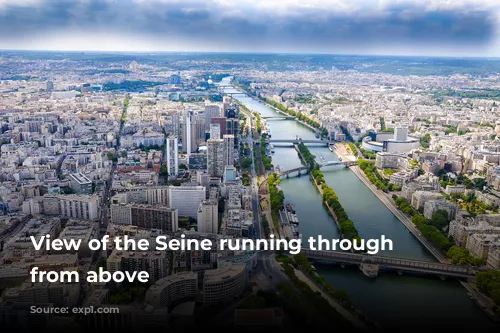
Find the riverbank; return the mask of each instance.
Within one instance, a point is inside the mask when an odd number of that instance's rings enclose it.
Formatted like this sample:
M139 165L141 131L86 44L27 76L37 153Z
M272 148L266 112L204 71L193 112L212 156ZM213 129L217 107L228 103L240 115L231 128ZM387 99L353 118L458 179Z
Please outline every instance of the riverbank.
M332 217L337 226L341 236L342 239L344 235L342 235L340 223L338 222L338 218L334 211L332 209L325 200L323 200L323 204L327 209L329 213ZM321 196L323 199L323 191L321 187L318 184L315 179L312 175L309 175L312 182L318 192ZM307 165L307 162L305 158L300 150L297 145L293 145L298 153L302 162Z
M410 217L400 211L390 197L385 193L375 187L366 177L362 171L358 166L353 166L349 168L377 197L396 217L426 248L439 262L447 264L451 263L446 256L423 236L417 228L412 222ZM473 281L466 281L458 280L460 283L471 295L478 307L486 313L491 320L496 321L500 321L494 310L496 305L492 299L478 291Z
M297 122L302 124L317 133L320 133L322 130L321 124L318 125L321 127L315 127L300 119L280 109L269 103L261 97L256 95L251 91L240 84L235 84L237 83L233 82L233 87L242 89L249 96L255 99L260 103L264 104L264 105L278 113L288 117L292 117ZM317 123L315 120L311 119L312 121Z
M382 274L375 279L369 279L356 268L330 265L316 265L317 273L332 285L342 290L346 290L353 305L378 323L383 329L429 329L428 323L432 327L446 327L450 329L458 329L467 327L485 331L498 328L479 308L458 283L431 278L422 278L406 275ZM418 260L434 261L432 256L379 199L366 186L352 171L340 168L333 171L324 172L326 182L335 189L345 208L361 233L368 238L375 238L383 234L397 242L395 251L382 254ZM293 204L301 221L301 232L304 238L321 234L333 239L340 237L337 227L324 207L319 193L312 185L309 177L292 177L288 179L283 179L280 185L289 201ZM314 131L295 121L284 120L269 122L274 139L292 139L297 136L314 141ZM273 156L273 162L286 170L301 167L301 163L295 150L280 147ZM250 96L234 95L249 108L260 113L262 117L274 117L279 114ZM314 155L335 158L332 152L323 147L308 147ZM234 88L225 88L230 93L238 93ZM372 300L377 300L375 307ZM332 147L334 152L338 154L336 149Z
M313 291L321 294L321 296L327 300L331 306L353 325L355 328L363 330L368 330L368 326L363 323L357 316L350 311L345 308L329 295L323 291L323 289L318 286L309 276L300 270L295 268L295 273L297 277L302 281L306 283Z
M315 159L315 157L303 143L298 144L300 145L293 145L299 154L301 160L311 171L309 176L322 198L323 206L326 207L337 226L340 234L340 238L345 238L353 240L361 238L357 230L339 201L335 191L326 184L323 173L319 170L319 166Z
M424 246L439 262L444 263L449 263L449 262L444 254L426 239L412 222L410 217L409 217L399 210L386 193L376 188L366 177L361 169L357 166L352 166L348 168L372 191L377 197L398 219Z

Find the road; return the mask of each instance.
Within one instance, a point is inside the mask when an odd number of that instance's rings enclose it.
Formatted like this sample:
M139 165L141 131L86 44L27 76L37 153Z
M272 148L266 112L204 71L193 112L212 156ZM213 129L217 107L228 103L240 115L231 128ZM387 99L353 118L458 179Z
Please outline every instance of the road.
M249 114L246 119L247 119L247 143L249 147L250 151L250 155L252 159L251 170L251 187L252 205L252 209L254 213L254 239L262 238L261 218L259 204L259 199L257 177L255 169L255 164L253 148L253 143L252 130L253 122L252 124L253 115Z
M106 184L104 188L102 202L101 219L100 234L101 238L106 232L110 217L109 206L108 206L111 195L111 191L113 180L114 175L117 167L117 163L113 162ZM125 121L122 119L120 119L120 125L118 133L118 137L121 137ZM121 140L117 139L117 142L114 147L117 154L121 144ZM126 109L125 114L126 116Z
M411 219L397 208L388 194L384 193L375 187L362 173L359 167L349 167L354 173L386 206L406 227L436 258L440 263L448 263L447 257L425 238L421 234L417 227L412 223ZM491 317L495 317L493 309L495 305L494 301L490 298L477 291L473 283L464 281L459 281L470 294L472 294L475 300L484 311Z
M354 173L382 202L405 226L428 250L428 251L432 253L436 259L442 263L448 263L448 261L443 253L437 249L425 238L421 234L417 227L412 223L411 218L399 210L392 201L392 199L387 194L376 188L374 186L369 180L367 180L358 166L350 167L350 168Z
M351 166L350 169L380 200L405 226L427 249L436 259L442 263L448 263L447 259L444 254L426 239L412 222L410 217L405 214L398 209L393 202L391 197L387 194L376 188L365 176L362 170L357 166ZM338 149L336 154L341 155L343 160L357 160L352 154L347 154Z
M256 270L256 274L262 274L266 280L270 290L276 290L276 285L281 282L291 285L280 264L276 260L274 251L260 251L258 259L259 263Z

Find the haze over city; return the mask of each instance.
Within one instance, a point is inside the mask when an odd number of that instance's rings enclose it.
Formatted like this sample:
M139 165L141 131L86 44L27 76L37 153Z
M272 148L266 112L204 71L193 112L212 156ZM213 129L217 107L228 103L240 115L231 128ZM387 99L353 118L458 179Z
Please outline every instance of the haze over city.
M238 1L216 0L125 0L121 1L105 0L1 0L0 5L0 49L69 50L138 51L282 52L306 53L365 54L462 56L500 56L498 26L498 16L500 5L497 1L479 1L473 0L451 1L422 0L418 1L402 0L365 0L359 1L337 0L280 1L272 0L246 0Z

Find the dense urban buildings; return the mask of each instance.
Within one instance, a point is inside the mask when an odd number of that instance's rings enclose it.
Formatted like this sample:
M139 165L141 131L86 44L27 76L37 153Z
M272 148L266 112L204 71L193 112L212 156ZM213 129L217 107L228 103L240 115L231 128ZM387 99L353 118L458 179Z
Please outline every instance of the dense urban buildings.
M29 305L117 307L122 312L112 320L102 314L84 320L88 329L125 327L123 323L166 325L171 329L196 317L202 309L219 309L225 320L244 326L243 314L269 318L284 314L280 325L321 322L314 316L326 313L329 320L342 323L325 304L333 304L345 316L357 322L361 315L344 302L345 293L331 276L345 277L348 297L356 307L373 307L373 286L361 288L366 281L349 276L353 271L322 267L325 277L310 272L305 258L269 251L219 249L222 240L244 240L275 237L280 241L319 231L336 238L356 232L363 239L380 232L396 238L397 251L382 255L435 261L492 275L500 269L500 140L500 110L497 104L498 74L477 64L446 71L432 69L435 59L412 70L418 60L321 56L227 55L169 55L169 62L157 55L100 57L89 54L26 55L1 51L0 56L0 208L0 326L8 320L24 321L17 310ZM470 304L455 311L456 304L445 304L446 297L411 309L413 302L399 302L400 295L408 295L408 287L423 295L439 294L440 282L410 282L403 273L383 292L399 301L390 309L392 321L399 315L425 317L421 312L454 311L473 323ZM146 271L149 275L148 284L132 286L126 283L30 283L30 269L78 272L79 277L102 268L112 273ZM90 250L88 242L106 236L154 242L157 237L178 241L185 239L210 239L215 246L209 250L119 250L113 243L100 250ZM473 275L462 281L484 310L492 312L496 290L472 283ZM48 234L51 239L83 242L79 250L51 251L32 247L31 237L38 241ZM236 304L251 308L269 296L278 300L272 307L231 309ZM448 299L469 301L462 286L445 291L458 293ZM319 296L314 291L318 283L332 294ZM338 219L319 212L334 207ZM301 141L312 154L305 157ZM292 306L287 299L305 300ZM315 182L324 197L316 196ZM297 308L293 319L288 311Z

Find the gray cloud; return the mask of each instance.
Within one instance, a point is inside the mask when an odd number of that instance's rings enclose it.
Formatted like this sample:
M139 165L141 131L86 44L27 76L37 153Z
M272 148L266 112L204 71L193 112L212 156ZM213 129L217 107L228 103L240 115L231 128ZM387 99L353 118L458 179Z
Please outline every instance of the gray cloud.
M36 40L57 39L60 35L91 36L97 39L104 33L125 38L130 35L146 39L157 44L160 48L172 40L182 40L192 43L195 49L197 42L206 48L213 44L228 51L251 50L262 51L263 47L271 51L338 52L354 50L391 49L433 48L446 49L473 48L480 49L487 48L496 38L496 8L492 6L476 6L474 2L457 2L462 6L431 8L432 1L409 2L405 1L385 1L383 6L373 1L359 2L357 6L344 5L341 0L312 1L310 6L303 6L304 2L268 1L256 1L244 0L236 6L220 1L177 1L161 0L145 1L75 0L28 1L24 6L18 1L0 0L0 48L28 47Z

